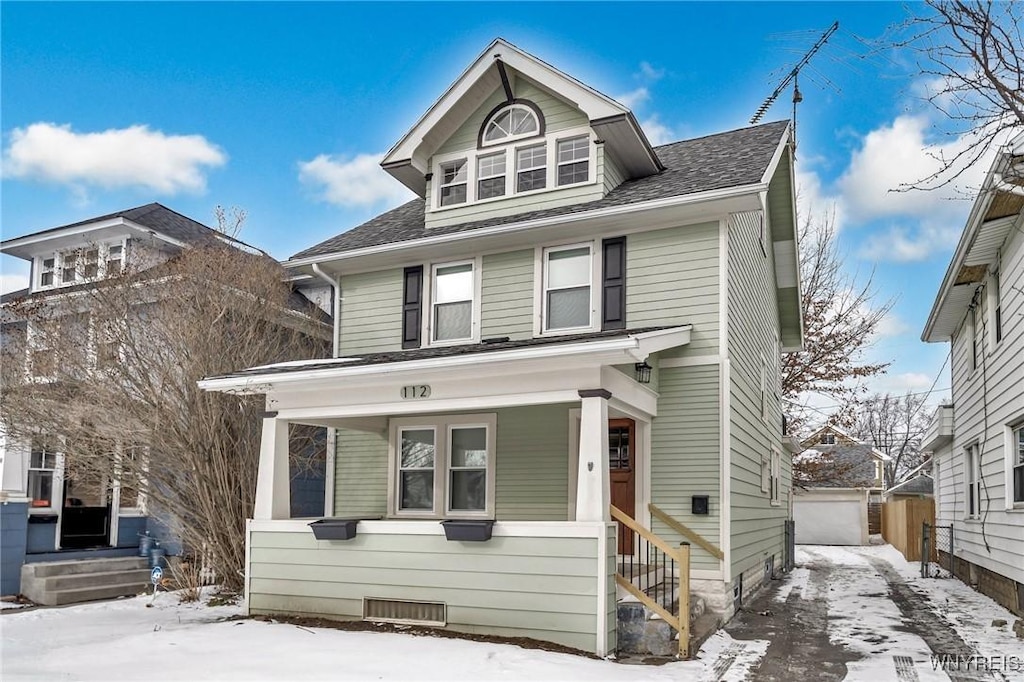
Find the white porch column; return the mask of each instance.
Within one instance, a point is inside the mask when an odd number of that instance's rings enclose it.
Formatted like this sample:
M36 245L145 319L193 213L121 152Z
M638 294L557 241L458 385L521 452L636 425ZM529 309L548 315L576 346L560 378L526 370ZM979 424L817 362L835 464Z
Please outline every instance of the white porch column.
M263 421L261 445L253 518L259 520L284 519L290 518L290 480L288 422L276 419L277 412L265 414Z
M608 422L608 399L612 397L610 392L604 389L579 390L582 405L580 429L577 486L576 521L591 521L610 522L610 492Z

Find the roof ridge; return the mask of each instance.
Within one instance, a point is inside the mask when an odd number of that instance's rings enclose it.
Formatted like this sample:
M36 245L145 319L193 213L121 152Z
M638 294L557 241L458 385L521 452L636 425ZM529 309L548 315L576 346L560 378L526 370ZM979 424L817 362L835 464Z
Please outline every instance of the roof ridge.
M677 140L652 147L656 150L684 143L695 142L725 135L729 135L745 131L754 130L771 126L775 126L782 123L789 124L789 120L785 119L772 121L755 125L749 125L715 133L710 133L700 136Z

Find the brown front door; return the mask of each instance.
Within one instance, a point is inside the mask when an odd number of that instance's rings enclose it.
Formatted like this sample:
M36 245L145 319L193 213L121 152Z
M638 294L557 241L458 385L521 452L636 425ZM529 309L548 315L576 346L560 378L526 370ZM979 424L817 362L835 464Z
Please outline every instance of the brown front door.
M635 519L635 422L631 419L609 419L609 459L611 490L611 504ZM620 524L618 540L618 555L629 555L633 553L633 535L631 531Z

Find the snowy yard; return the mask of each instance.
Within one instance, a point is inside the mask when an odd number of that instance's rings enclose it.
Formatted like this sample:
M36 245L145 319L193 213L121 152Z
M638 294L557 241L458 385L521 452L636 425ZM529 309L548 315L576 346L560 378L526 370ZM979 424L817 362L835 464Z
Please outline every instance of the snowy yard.
M160 594L151 609L148 597L54 609L6 610L0 615L2 680L293 680L297 679L370 680L792 680L841 679L870 681L951 679L930 665L931 651L954 653L963 648L985 656L1024 656L1024 643L1010 631L1014 616L958 581L919 578L916 564L908 564L890 546L857 548L801 547L798 552L799 568L776 585L777 589L752 603L728 628L704 644L699 660L655 666L628 665L506 645L388 633L353 632L229 618L242 612L240 608L177 604L174 595ZM953 679L1024 680L1024 670ZM1008 626L994 627L993 620L1007 620ZM816 603L821 621L812 622Z

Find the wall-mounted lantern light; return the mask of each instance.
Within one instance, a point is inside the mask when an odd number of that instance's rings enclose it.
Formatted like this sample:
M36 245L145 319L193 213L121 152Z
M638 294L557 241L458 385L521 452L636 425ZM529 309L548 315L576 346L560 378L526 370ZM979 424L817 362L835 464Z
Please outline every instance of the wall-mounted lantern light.
M651 372L652 368L645 360L644 362L635 364L635 373L637 382L644 384L649 384L651 379Z

